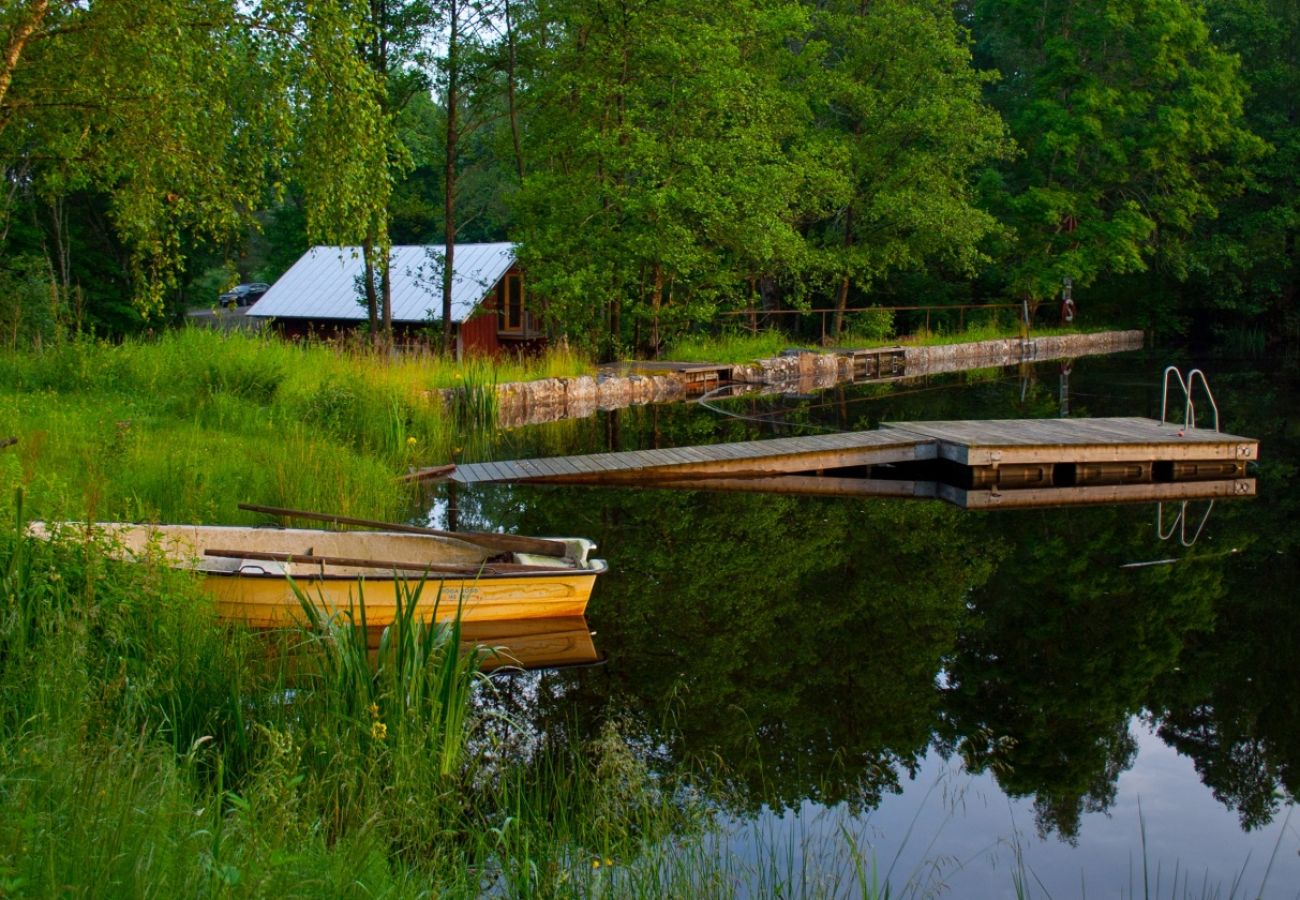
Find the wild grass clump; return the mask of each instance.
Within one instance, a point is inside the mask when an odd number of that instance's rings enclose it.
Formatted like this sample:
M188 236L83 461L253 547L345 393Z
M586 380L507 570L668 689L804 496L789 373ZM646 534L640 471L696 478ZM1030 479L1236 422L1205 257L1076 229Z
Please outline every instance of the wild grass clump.
M373 645L361 593L351 614L328 616L307 602L302 627L261 635L219 623L191 577L156 565L115 563L95 535L71 526L49 542L28 537L20 509L0 514L0 889L6 894L292 896L593 895L616 874L656 865L708 822L708 808L653 771L623 726L611 725L592 743L571 747L551 744L518 758L484 724L509 732L518 725L492 712L492 684L478 671L478 653L462 654L456 622L430 626L416 614L426 584L402 595L399 617Z
M0 491L24 484L41 516L237 522L250 520L235 507L241 501L314 509L381 519L400 517L408 500L394 478L412 467L446 463L478 433L489 433L496 419L496 384L538 372L568 374L590 367L564 346L535 361L471 359L462 363L430 355L392 356L361 348L294 344L267 337L190 328L115 345L83 338L69 339L38 350L0 352L0 434L19 436L19 444L0 459ZM459 402L447 409L441 391L458 387Z
M755 333L742 330L727 330L717 336L694 334L683 336L670 345L662 354L664 359L686 362L729 363L746 363L756 359L776 356L784 349L797 343L794 339L778 330L772 329Z

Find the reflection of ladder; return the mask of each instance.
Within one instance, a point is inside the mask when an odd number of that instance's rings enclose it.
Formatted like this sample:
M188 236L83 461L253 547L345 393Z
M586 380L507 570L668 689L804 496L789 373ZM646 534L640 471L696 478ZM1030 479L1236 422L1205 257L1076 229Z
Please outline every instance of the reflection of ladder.
M1214 432L1220 432L1220 417L1218 407L1203 370L1193 367L1185 377L1177 366L1170 365L1164 370L1160 425L1177 425L1167 421L1169 393L1171 377L1183 391L1184 403L1183 432L1196 429L1196 413L1193 393L1198 380L1211 406L1214 416ZM1189 538L1187 532L1189 501L1181 501L1179 510L1166 532L1163 526L1163 502L1157 504L1157 535L1161 541L1170 540L1177 532L1181 546L1190 547L1199 539L1214 507L1214 501L1210 500L1195 530Z
M1163 527L1163 502L1157 503L1157 535L1161 541L1170 540L1177 531L1182 546L1191 548L1199 538L1214 507L1214 500L1210 500L1195 532L1188 539L1186 527L1188 519L1187 512L1189 501L1183 500L1180 505L1180 509L1167 531Z
M1185 400L1183 426L1184 431L1197 428L1193 392L1198 379L1213 410L1215 432L1220 432L1220 422L1219 411L1205 375L1198 367L1190 370L1185 377L1177 366L1169 365L1164 372L1161 412L1161 425L1178 423L1167 422L1168 403L1171 374L1183 391Z

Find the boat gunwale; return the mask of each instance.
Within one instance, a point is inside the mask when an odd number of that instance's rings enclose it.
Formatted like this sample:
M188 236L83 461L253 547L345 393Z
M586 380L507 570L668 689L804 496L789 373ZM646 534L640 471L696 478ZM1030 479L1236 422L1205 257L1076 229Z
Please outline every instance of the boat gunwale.
M376 575L336 573L302 573L235 570L231 571L209 570L178 564L168 564L169 568L191 572L204 577L227 577L257 579L291 579L296 582L335 581L356 581L360 580L384 582L423 580L427 583L464 582L472 583L485 580L571 576L600 575L608 571L608 563L602 559L589 559L586 567L538 567L537 571L517 572L492 572L457 574L427 572L415 569L376 570Z

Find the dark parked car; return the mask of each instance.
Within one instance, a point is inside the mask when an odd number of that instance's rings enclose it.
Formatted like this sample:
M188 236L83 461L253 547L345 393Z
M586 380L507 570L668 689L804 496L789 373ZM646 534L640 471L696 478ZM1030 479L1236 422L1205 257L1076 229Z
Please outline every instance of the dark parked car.
M269 285L265 283L250 283L239 285L219 295L219 305L226 308L242 307L250 305L263 296L269 289Z

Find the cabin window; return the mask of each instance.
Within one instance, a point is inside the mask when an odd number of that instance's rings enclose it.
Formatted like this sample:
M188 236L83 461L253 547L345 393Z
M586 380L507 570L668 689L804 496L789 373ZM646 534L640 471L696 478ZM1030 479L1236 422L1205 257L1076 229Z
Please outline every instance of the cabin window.
M524 331L524 292L522 278L519 273L508 273L504 280L504 302L502 306L502 313L501 330L513 332Z

